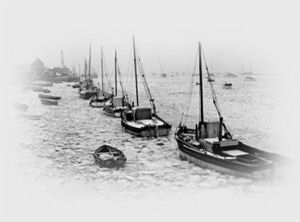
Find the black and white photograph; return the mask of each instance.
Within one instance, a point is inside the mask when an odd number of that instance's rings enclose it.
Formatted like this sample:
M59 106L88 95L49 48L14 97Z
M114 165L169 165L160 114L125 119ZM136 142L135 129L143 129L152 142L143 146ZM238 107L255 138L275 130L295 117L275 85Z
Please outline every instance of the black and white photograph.
M300 193L299 163L300 103L300 57L299 2L291 0L279 1L257 0L86 0L73 1L63 0L5 0L0 3L1 27L1 171L0 221L11 222L101 221L105 222L210 221L222 222L289 221L300 221L298 212Z

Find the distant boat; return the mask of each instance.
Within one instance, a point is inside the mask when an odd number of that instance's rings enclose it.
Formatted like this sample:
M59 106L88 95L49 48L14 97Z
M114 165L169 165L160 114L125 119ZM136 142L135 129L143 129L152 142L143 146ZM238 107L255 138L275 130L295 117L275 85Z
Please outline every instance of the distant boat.
M47 99L41 98L40 100L43 105L58 105L58 101L56 100Z
M14 103L13 104L13 108L18 111L24 112L27 111L28 107L28 105L20 103L16 103L18 102Z
M161 73L161 77L166 78L167 76L167 74L165 73Z
M207 80L209 82L214 82L215 80L210 77L208 77Z
M106 92L104 89L104 60L103 47L101 47L101 90L99 86L99 88L98 93L92 96L90 101L89 104L91 107L96 108L103 108L106 102L112 98L114 94Z
M119 168L124 166L126 162L127 159L126 158L122 151L121 151L116 148L107 145L103 145L101 146L95 150L94 155L94 159L97 165L101 166L99 167L115 168Z
M72 85L72 88L80 88L80 85L82 84L78 83L74 83L76 84Z
M255 78L247 76L247 78L246 76L244 80L247 81L255 81Z
M52 92L48 89L42 88L44 87L37 86L33 86L31 87L32 91L37 92L49 93Z
M185 124L189 121L185 119L185 123L182 122L184 118L182 118L178 127L175 133L175 137L178 147L180 159L192 162L204 168L208 168L227 174L232 174L238 176L242 176L259 179L273 176L274 167L279 166L287 161L287 158L274 153L267 152L247 145L237 140L232 138L232 136L226 127L217 102L217 98L211 82L210 84L211 91L214 105L219 116L219 121L205 121L204 119L202 69L201 46L199 42L199 78L200 82L199 87L199 120L195 122L195 128L190 128ZM206 71L209 72L207 66L205 61Z
M121 77L120 73L118 69L117 56L117 52L115 52L115 91L113 97L106 102L105 102L103 110L105 114L106 114L113 117L121 117L121 113L129 107L129 102L126 95L121 79L120 77L120 83L122 90L122 96L117 96L118 94L118 83L117 85L118 79L118 75Z
M152 96L147 82L145 76L140 59L139 58L137 62L135 47L135 43L133 38L134 63L135 80L136 100L136 107L130 107L122 112L121 119L121 124L125 129L125 131L137 136L150 137L167 136L172 126L157 115L154 100ZM137 63L138 63L140 70L144 87L148 98L151 105L151 107L143 107L139 106L139 100L137 74Z
M95 86L94 85L93 81L91 78L91 46L90 44L89 51L89 60L87 65L87 61L85 59L84 68L85 78L84 82L80 85L79 92L80 99L81 98L86 100L89 99L93 96L97 95L99 91L99 89ZM87 75L88 73L88 77Z
M52 87L53 85L53 83L51 82L46 82L42 81L44 82L36 82L30 83L34 86L48 87Z
M39 98L48 99L56 100L60 100L62 98L60 96L56 96L45 94L39 94L38 96Z
M235 74L231 73L227 73L226 72L225 77L231 77L236 78L238 76Z
M225 82L223 86L223 88L228 89L232 88L232 83Z

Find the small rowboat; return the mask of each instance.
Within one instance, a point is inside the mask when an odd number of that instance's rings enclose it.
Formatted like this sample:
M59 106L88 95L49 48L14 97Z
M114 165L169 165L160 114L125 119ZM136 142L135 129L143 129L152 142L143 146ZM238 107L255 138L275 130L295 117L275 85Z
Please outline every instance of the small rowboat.
M58 100L62 98L60 96L56 96L43 94L39 94L38 97L40 98L47 99Z
M95 150L94 155L95 162L101 167L114 168L118 168L123 167L127 159L126 158L122 151L121 151L116 148L107 145L103 145L101 146Z
M40 100L43 105L58 105L58 101L56 100L54 100L42 98Z

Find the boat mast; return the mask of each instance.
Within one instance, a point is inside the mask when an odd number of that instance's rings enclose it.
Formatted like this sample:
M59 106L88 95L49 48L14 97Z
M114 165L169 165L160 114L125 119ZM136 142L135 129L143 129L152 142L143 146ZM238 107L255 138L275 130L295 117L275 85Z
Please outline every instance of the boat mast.
M202 73L202 66L201 49L201 44L200 41L198 46L199 54L199 100L200 98L199 105L200 115L199 119L200 123L199 127L202 123L203 125L204 120L203 109L203 90Z
M90 42L89 53L89 65L88 69L89 73L88 71L89 80L89 84L90 82L91 78L90 80L91 76L91 44Z
M101 78L102 88L102 92L104 92L104 88L103 73L103 47L101 47Z
M136 93L136 105L139 106L138 92L138 88L137 73L137 65L136 56L135 41L134 36L133 39L133 43L134 59L134 63L135 77Z
M85 58L84 65L84 69L85 83L87 80L87 62Z
M80 84L80 75L81 71L80 62L78 65L78 75L79 79L78 81Z
M115 96L117 96L117 52L115 49Z

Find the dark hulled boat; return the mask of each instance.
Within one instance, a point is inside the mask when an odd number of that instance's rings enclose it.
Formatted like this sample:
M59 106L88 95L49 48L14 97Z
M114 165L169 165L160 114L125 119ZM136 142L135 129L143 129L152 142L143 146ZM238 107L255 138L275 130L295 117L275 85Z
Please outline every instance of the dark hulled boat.
M263 178L271 176L274 172L275 167L285 162L286 158L279 155L261 150L247 145L233 138L227 129L225 125L218 105L216 96L211 82L210 85L214 104L219 116L219 121L213 122L204 121L203 108L203 95L202 70L201 47L199 42L199 83L200 112L199 121L194 128L189 128L184 124L180 123L175 133L175 138L177 142L180 158L194 163L202 167L213 169L222 173L226 173L240 176L244 176L254 178ZM205 62L206 69L209 75L207 66Z
M136 107L129 106L128 108L122 112L121 119L121 124L123 128L124 126L125 131L137 136L147 137L151 137L166 136L170 133L171 125L169 124L157 115L155 104L146 80L145 76L140 59L137 61L136 57L135 43L133 38L134 63L135 76L136 98ZM138 92L137 69L137 62L139 63L140 73L142 77L143 84L148 98L151 105L151 107L140 107L139 104Z
M40 100L43 105L58 105L58 101L56 100L54 100L42 98Z
M119 168L124 166L126 162L127 159L126 158L122 151L121 151L116 148L107 145L103 145L98 148L95 151L93 156L96 163L97 164L101 167L114 168Z

